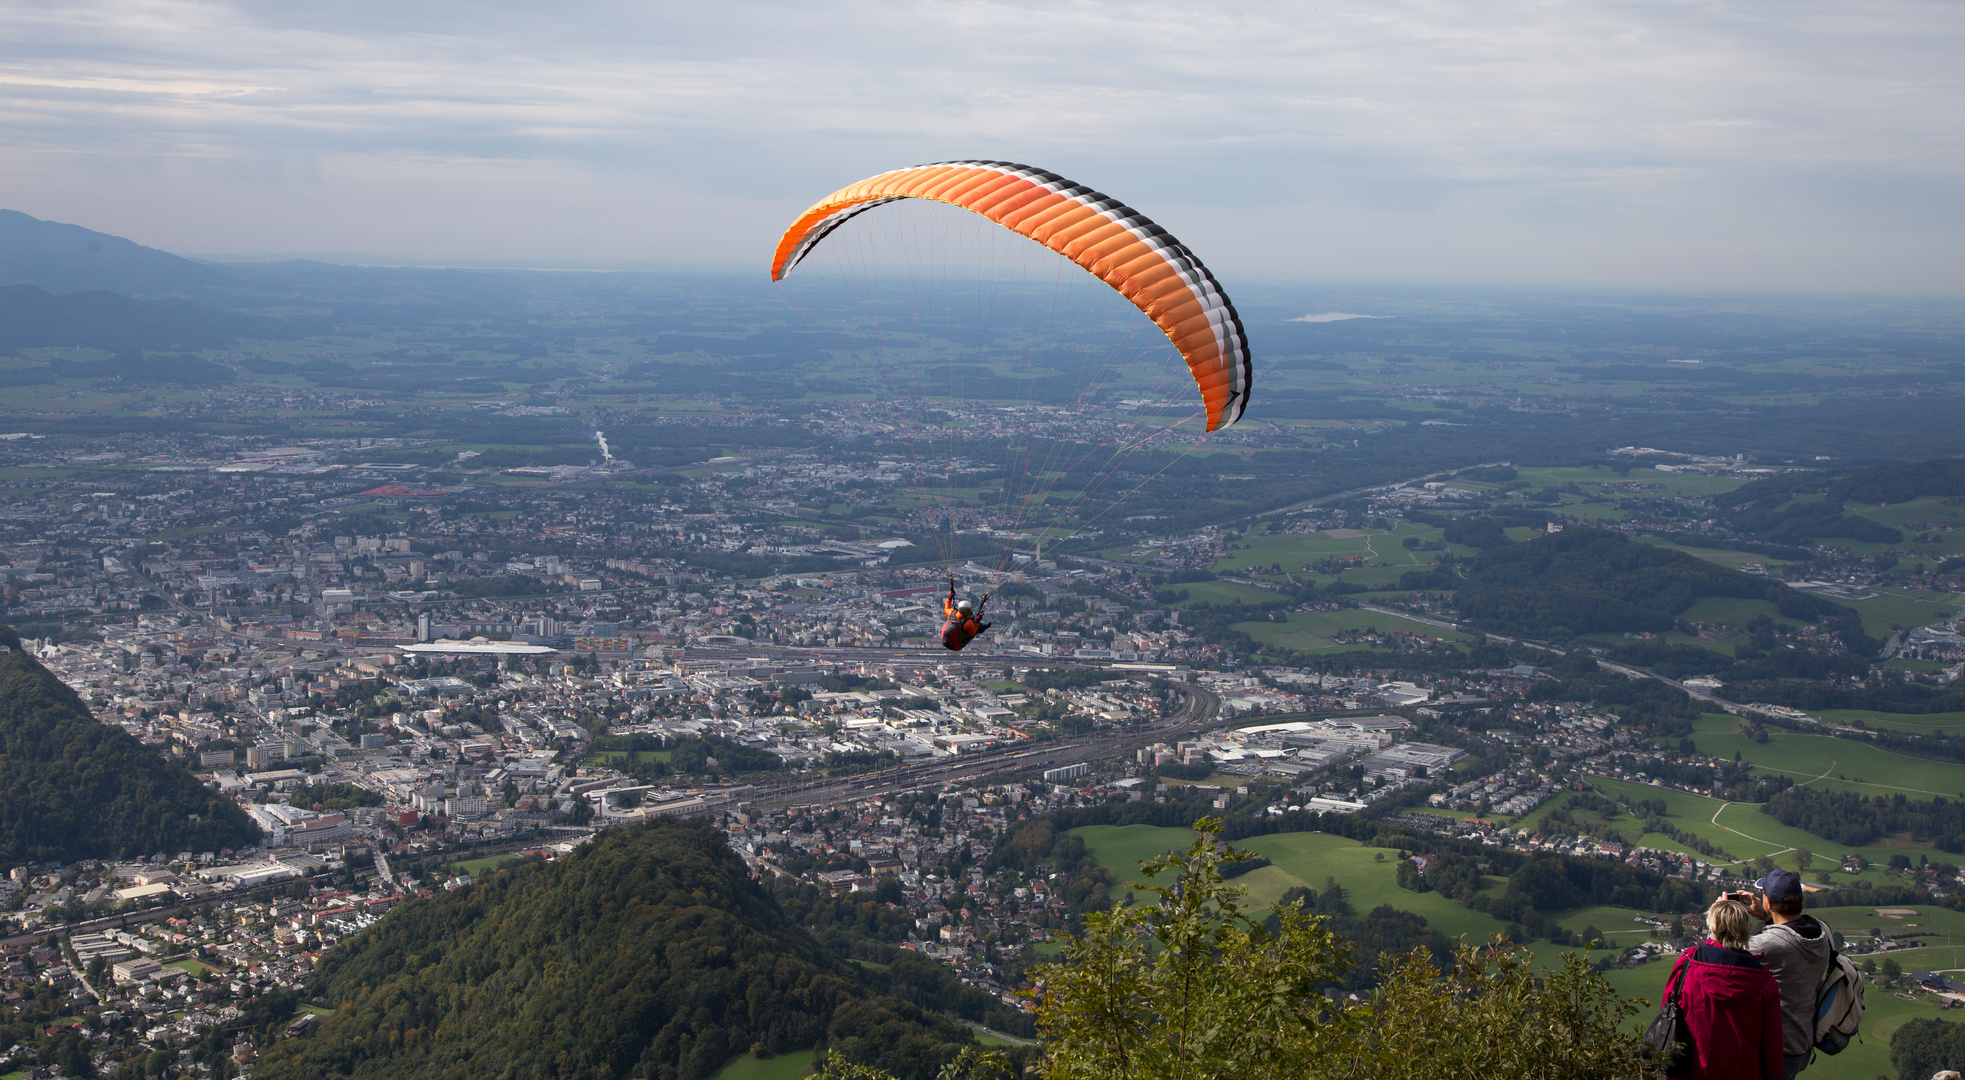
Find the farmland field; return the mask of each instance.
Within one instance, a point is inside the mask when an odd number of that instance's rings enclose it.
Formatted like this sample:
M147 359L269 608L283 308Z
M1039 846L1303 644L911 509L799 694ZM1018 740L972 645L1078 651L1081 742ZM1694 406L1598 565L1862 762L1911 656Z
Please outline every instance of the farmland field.
M1965 797L1965 766L1896 754L1854 740L1773 729L1768 731L1768 742L1760 744L1743 734L1733 734L1733 717L1707 713L1694 724L1693 740L1702 753L1725 759L1737 754L1757 768L1789 776L1799 783L1810 780L1814 786L1873 794L1904 794L1914 798Z
M1281 646L1306 652L1364 648L1364 644L1344 645L1330 640L1338 631L1374 628L1381 632L1402 630L1458 642L1471 641L1470 637L1457 631L1443 629L1392 615L1358 609L1346 609L1329 612L1289 612L1287 622L1252 621L1234 624L1233 628L1246 633L1259 642Z

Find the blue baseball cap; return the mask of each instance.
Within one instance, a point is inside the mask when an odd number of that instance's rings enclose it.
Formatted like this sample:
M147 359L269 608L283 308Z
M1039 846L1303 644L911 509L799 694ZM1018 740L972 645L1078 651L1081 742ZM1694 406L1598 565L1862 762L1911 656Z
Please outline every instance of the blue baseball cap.
M1782 869L1775 869L1753 884L1754 888L1770 901L1780 901L1802 897L1803 891L1799 877L1795 873Z

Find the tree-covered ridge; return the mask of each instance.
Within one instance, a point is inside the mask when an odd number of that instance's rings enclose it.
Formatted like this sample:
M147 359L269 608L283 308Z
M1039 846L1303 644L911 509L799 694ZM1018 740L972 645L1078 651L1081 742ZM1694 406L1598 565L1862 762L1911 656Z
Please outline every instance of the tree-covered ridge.
M1965 852L1965 803L1938 797L1931 800L1912 800L1902 794L1873 796L1814 788L1794 787L1772 795L1763 809L1779 823L1797 827L1849 847L1865 847L1883 837L1906 833L1915 841L1934 843L1943 850L1954 853Z
M1806 543L1812 539L1843 538L1882 543L1899 543L1903 538L1899 530L1863 517L1845 515L1844 506L1850 501L1877 506L1909 501L1920 496L1957 496L1965 493L1965 459L1946 458L1905 465L1859 469L1839 475L1811 472L1795 472L1760 480L1714 498L1714 503L1729 510L1725 523L1737 532L1785 543ZM1821 494L1819 501L1806 497Z
M1467 564L1468 583L1455 594L1462 616L1499 630L1545 635L1566 631L1577 634L1611 631L1670 631L1677 615L1705 596L1769 600L1787 617L1826 624L1855 651L1874 651L1875 643L1862 635L1859 617L1850 609L1765 579L1708 563L1681 552L1636 542L1609 530L1573 527L1565 531L1485 551Z
M260 831L238 806L208 789L182 765L160 757L119 727L98 723L76 693L24 652L13 629L0 629L0 735L0 868L38 861L123 858L165 853L213 851L256 843Z
M905 1078L930 1077L972 1039L964 1029L897 999L880 997L861 985L852 967L830 956L790 920L713 829L701 824L663 821L640 828L609 831L566 859L505 870L463 890L406 902L379 924L322 957L311 988L337 1007L312 1036L278 1044L263 1057L257 1075L268 1078L635 1077L702 1080L745 1051L801 1052L816 1044Z

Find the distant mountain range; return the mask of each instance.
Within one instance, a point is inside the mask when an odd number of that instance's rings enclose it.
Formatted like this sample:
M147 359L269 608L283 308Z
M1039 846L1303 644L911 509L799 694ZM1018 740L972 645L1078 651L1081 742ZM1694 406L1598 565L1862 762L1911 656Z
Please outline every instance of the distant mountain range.
M212 289L234 283L231 273L112 235L74 225L37 219L18 211L0 210L0 285L29 285L57 294L103 290L140 298L174 297L201 299Z

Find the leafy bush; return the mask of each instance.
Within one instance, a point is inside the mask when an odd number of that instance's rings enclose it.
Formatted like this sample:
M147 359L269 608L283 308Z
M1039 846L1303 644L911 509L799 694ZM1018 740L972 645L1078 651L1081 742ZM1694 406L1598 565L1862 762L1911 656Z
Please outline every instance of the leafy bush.
M1171 884L1141 886L1153 901L1090 916L1083 934L1064 945L1064 962L1038 968L1038 1023L1046 1041L1041 1069L1047 1080L1192 1080L1221 1077L1255 1080L1422 1080L1466 1076L1583 1080L1639 1075L1638 1039L1621 1026L1638 1002L1621 999L1574 953L1559 972L1539 969L1526 948L1459 946L1449 968L1420 951L1392 961L1380 988L1355 1004L1323 995L1351 966L1349 943L1297 903L1279 905L1269 926L1253 923L1241 904L1241 888L1225 883L1223 867L1248 859L1248 852L1217 850L1221 822L1204 818L1191 848L1141 865L1148 879L1173 871Z

